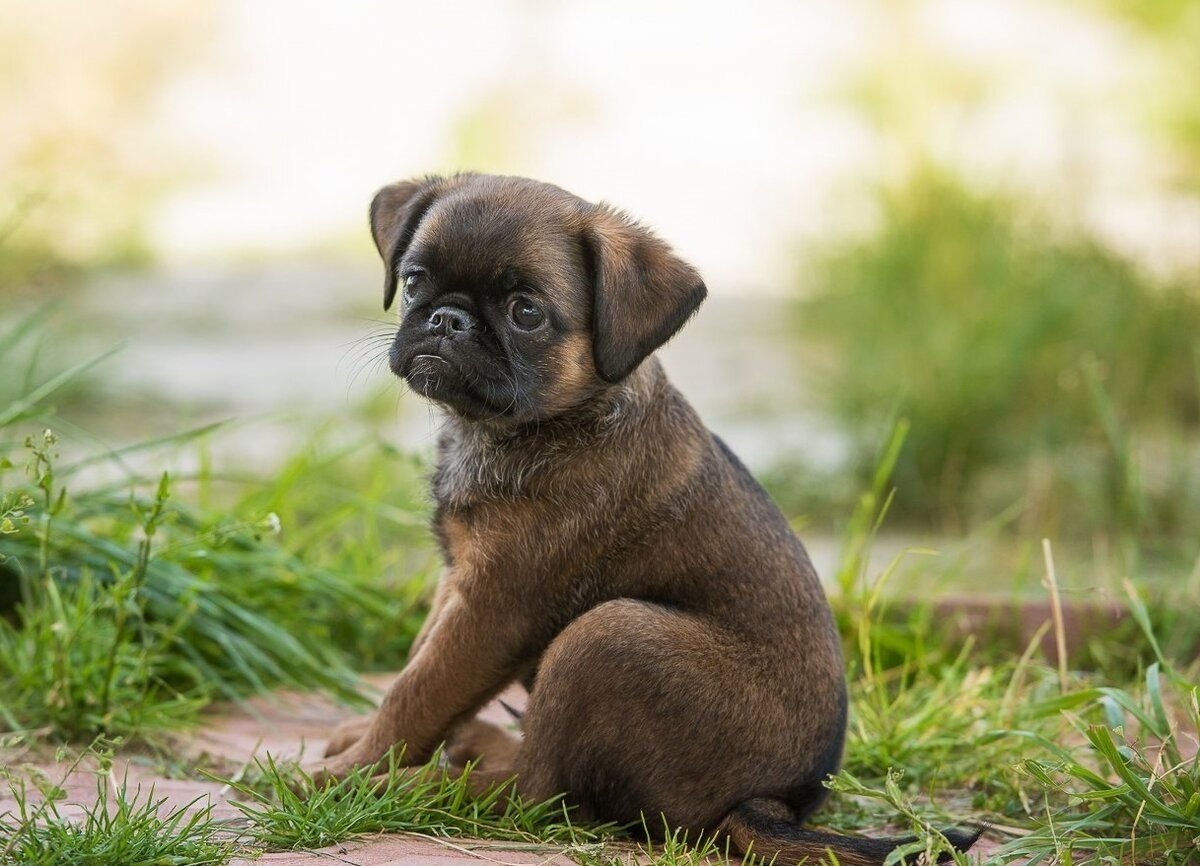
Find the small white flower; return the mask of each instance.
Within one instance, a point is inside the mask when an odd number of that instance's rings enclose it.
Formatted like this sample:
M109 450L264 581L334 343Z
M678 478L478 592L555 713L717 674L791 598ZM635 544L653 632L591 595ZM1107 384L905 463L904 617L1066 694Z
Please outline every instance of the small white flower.
M276 513L271 512L266 515L265 522L266 528L273 534L279 534L282 528L280 519Z

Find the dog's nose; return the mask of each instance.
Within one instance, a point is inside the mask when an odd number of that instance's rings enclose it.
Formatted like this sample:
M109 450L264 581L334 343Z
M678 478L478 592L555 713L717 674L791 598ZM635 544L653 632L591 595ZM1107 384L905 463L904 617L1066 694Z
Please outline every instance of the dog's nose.
M476 328L476 321L469 313L460 308L452 306L443 306L433 311L428 320L428 329L430 333L454 338Z

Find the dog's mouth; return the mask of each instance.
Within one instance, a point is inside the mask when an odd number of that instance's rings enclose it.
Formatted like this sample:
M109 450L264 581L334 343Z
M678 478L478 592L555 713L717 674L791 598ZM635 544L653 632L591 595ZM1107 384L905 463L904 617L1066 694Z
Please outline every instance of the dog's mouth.
M507 389L492 381L484 374L471 371L460 361L430 346L423 346L408 354L402 354L394 345L389 361L392 371L420 395L445 406L461 416L471 419L499 418L505 416L514 403Z
M430 399L440 400L450 395L467 390L467 378L459 367L443 355L431 352L419 352L393 365L393 371L417 392Z
M421 376L426 378L445 374L458 376L458 372L452 363L441 355L429 353L421 353L413 356L407 366L407 371L401 375L406 379L410 376Z

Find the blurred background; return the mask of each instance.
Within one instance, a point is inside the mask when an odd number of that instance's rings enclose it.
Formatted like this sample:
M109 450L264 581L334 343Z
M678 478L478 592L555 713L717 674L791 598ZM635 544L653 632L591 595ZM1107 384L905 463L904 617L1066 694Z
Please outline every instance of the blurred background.
M883 459L895 488L875 551L885 558L910 547L940 550L937 568L910 556L901 572L917 586L1041 591L1040 538L1053 539L1068 590L1086 598L1132 574L1147 582L1196 578L1200 559L1200 3L1184 0L920 0L719 4L606 2L315 3L272 0L0 3L0 407L53 393L59 448L71 455L126 449L215 421L230 423L172 457L185 471L214 463L229 471L270 476L312 444L427 456L437 423L428 407L402 394L382 363L381 269L366 228L366 206L377 187L402 177L467 169L528 175L622 206L652 225L705 274L712 298L664 356L675 381L775 494L828 574L847 523ZM10 445L36 426L36 412L10 413L1 426Z

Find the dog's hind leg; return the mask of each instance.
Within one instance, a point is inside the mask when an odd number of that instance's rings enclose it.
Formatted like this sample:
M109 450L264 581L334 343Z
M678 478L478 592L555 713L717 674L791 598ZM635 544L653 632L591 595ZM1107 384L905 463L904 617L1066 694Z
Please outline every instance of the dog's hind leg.
M517 736L492 723L476 718L462 724L451 734L446 743L445 754L452 766L461 767L472 761L477 768L487 770L507 768L512 772L521 741Z
M667 606L622 598L598 605L568 624L545 652L522 724L524 739L515 764L523 794L536 799L563 793L580 817L623 823L639 821L643 812L653 831L660 825L659 814L665 814L673 825L697 829L714 827L724 813L723 803L735 803L762 772L761 752L747 734L747 710L759 704L754 667L745 660L746 651L708 621Z

